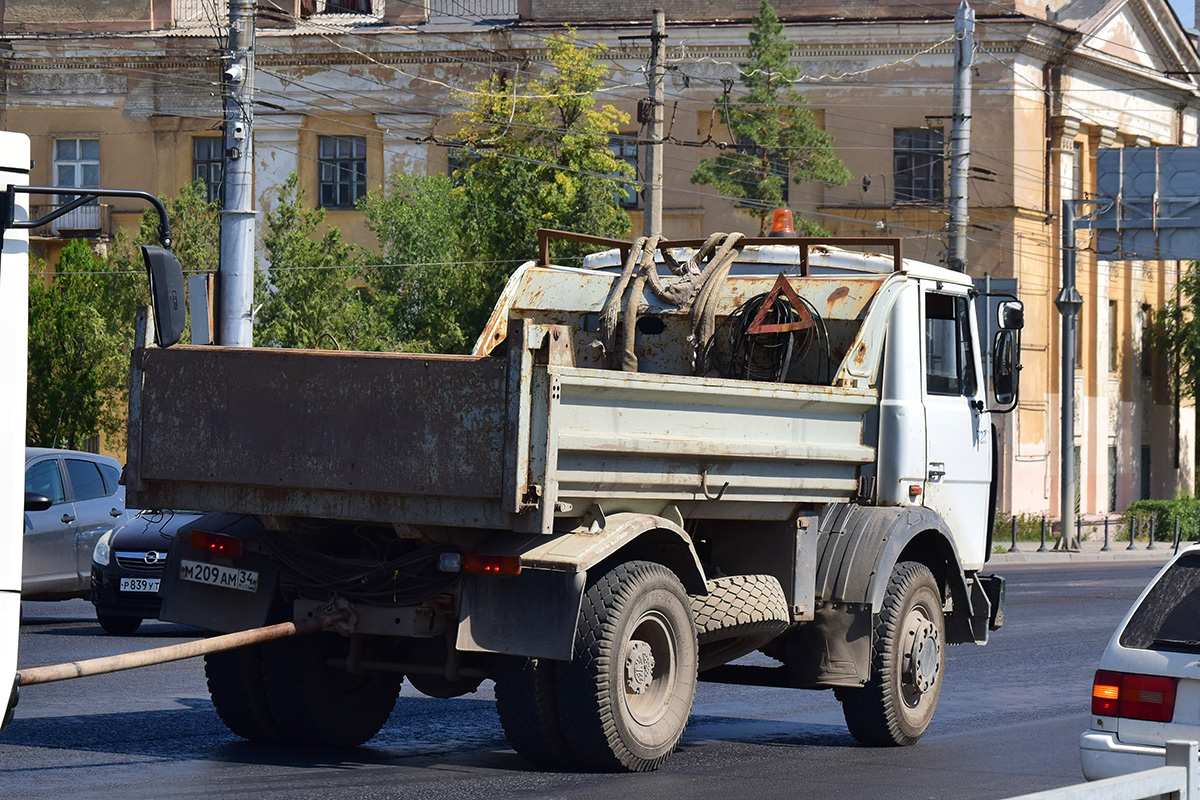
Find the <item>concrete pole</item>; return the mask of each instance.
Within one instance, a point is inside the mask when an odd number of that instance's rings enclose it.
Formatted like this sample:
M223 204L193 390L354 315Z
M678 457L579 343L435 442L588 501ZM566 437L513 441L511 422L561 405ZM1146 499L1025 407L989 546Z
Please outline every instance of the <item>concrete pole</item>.
M253 207L253 85L256 0L229 0L230 35L223 75L224 97L224 205L221 213L218 324L218 345L248 347L252 345L252 326L251 309L254 281L255 214Z
M972 70L973 62L973 38L975 22L975 13L964 0L955 14L955 63L951 139L949 226L950 251L948 261L949 268L961 272L966 272L967 234L969 218L968 195L970 160Z
M643 220L643 235L648 236L662 234L663 190L663 168L665 125L665 93L664 84L666 53L666 28L664 11L656 8L653 12L651 39L651 58L648 78L652 111L649 133L650 142L647 147L645 205Z
M1077 550L1080 544L1074 535L1075 510L1074 501L1076 480L1074 457L1074 381L1077 326L1077 316L1083 300L1076 288L1075 208L1073 200L1063 199L1062 204L1062 276L1063 286L1055 302L1062 316L1061 392L1062 399L1060 441L1061 459L1060 476L1061 526L1060 547L1067 550Z

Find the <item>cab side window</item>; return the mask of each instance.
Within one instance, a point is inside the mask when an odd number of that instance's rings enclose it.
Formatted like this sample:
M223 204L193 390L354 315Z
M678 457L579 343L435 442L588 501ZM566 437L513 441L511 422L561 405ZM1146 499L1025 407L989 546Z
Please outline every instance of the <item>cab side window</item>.
M925 323L927 382L928 394L974 397L978 387L974 364L974 356L969 324L969 307L966 297L927 292L925 296L926 319Z
M103 478L98 467L94 462L77 459L66 459L65 461L73 490L74 500L79 501L100 498L107 495Z
M34 464L27 470L26 475L25 491L46 496L51 500L52 504L58 504L65 501L65 492L57 460L51 459Z

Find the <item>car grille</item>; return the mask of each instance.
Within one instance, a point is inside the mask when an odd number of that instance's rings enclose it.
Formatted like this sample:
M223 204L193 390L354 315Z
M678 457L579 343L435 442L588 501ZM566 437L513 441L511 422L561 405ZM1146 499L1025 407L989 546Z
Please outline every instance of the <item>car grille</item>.
M119 567L132 571L151 573L161 573L165 565L166 553L161 551L119 551L114 554ZM147 559L148 552L156 552L156 557L151 564Z

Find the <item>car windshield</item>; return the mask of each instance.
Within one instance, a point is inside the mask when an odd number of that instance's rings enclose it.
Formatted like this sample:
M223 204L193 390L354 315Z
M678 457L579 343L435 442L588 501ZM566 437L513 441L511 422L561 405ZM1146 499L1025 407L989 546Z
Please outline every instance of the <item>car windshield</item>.
M1153 586L1130 619L1119 640L1122 646L1134 649L1149 649L1200 653L1200 554L1181 557Z

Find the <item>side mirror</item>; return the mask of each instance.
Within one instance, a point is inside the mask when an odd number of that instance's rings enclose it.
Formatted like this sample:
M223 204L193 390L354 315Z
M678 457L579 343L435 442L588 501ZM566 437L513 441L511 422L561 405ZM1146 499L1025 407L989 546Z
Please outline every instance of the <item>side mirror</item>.
M186 315L184 284L181 264L168 249L156 246L142 246L142 252L149 278L154 312L155 336L158 346L165 348L177 343L180 339L183 331Z
M1000 302L997 308L998 325L1001 330L1017 331L1022 330L1024 325L1023 314L1023 305L1020 301L1014 300Z
M33 511L43 511L49 509L52 505L50 498L40 494L32 492L25 492L24 497L24 509L26 512Z
M992 389L996 402L1004 407L999 411L1009 411L1016 405L1019 389L1019 374L1020 366L1018 360L1019 338L1016 330L1001 330L995 335L992 351Z

